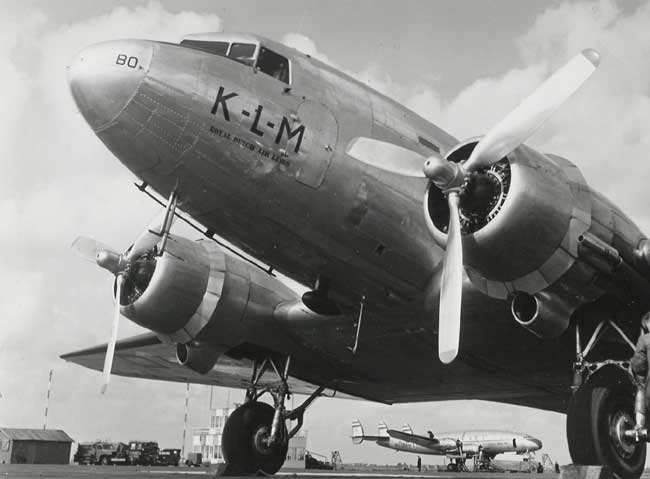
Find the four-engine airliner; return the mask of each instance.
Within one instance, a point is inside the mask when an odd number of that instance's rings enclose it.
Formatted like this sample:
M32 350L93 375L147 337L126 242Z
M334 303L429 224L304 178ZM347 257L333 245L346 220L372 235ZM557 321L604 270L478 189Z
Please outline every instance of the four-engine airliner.
M513 452L519 454L531 453L541 449L542 445L541 441L529 435L516 432L497 430L475 430L444 432L437 434L429 431L427 436L414 434L410 425L405 424L400 431L388 428L384 422L380 422L378 427L377 436L366 435L360 420L355 420L352 424L352 440L354 444L360 444L366 441L374 442L378 445L387 448L411 453L444 456L450 460L448 470L463 470L467 458L476 458L480 461L480 465L487 468L494 457L499 454Z

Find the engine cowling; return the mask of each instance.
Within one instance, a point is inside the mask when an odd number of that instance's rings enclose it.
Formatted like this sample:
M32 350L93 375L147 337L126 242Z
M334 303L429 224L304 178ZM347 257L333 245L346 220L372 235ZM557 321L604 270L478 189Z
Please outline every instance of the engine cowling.
M299 296L274 277L235 256L227 254L213 241L193 241L170 234L163 256L145 254L134 262L123 290L121 311L123 315L138 324L155 332L161 340L167 343L177 343L177 358L180 363L200 373L209 371L223 352L237 345L248 324L262 325L264 321L272 320L275 308L281 303L299 300Z
M195 242L173 235L168 242L165 253L160 257L146 255L137 259L124 287L121 311L123 315L136 323L176 342L187 342L193 339L209 320L217 305L222 293L226 273L224 253L209 246L203 242Z
M558 157L545 155L525 146L521 146L505 158L485 169L471 173L460 197L460 211L463 249L465 269L472 283L485 294L495 298L517 300L517 306L527 298L526 311L530 310L534 302L537 313L529 316L517 316L513 301L513 315L518 322L538 335L545 337L557 336L567 328L572 311L590 298L569 295L569 288L557 287L563 281L570 281L572 285L585 284L593 278L593 271L577 268L579 236L590 229L591 223L590 191L578 169L568 161ZM449 210L443 193L433 185L429 185L424 202L426 221L435 241L444 248L446 241L446 226L449 222ZM460 162L468 158L478 141L474 139L460 145L447 155L447 160ZM560 320L554 317L549 311L562 315Z

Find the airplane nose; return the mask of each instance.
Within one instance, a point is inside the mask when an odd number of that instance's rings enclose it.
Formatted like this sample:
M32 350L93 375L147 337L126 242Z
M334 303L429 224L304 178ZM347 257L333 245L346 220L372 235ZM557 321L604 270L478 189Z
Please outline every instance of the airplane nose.
M541 440L540 440L536 438L531 438L532 443L534 444L537 450L541 449L542 448L542 444Z
M71 93L78 108L91 127L96 131L114 122L133 97L148 71L153 53L153 46L151 42L135 40L121 40L100 43L89 46L80 51L68 67L68 80Z

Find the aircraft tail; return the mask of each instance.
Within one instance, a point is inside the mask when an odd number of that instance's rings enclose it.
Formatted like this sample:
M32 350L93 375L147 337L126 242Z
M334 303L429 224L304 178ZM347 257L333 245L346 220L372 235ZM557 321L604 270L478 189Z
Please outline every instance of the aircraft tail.
M378 425L378 436L381 438L388 438L389 436L388 432L388 428L385 422L384 421L380 421Z
M379 435L373 436L365 435L363 427L361 422L357 419L352 422L352 436L351 436L353 444L360 444L365 441L371 441L379 443L385 442L389 437L386 425L382 422L380 423L379 430Z
M363 427L360 421L357 419L352 421L352 440L353 444L361 444L364 440L364 432Z
M413 435L413 431L410 425L406 423L402 426L402 427L401 431L407 434Z

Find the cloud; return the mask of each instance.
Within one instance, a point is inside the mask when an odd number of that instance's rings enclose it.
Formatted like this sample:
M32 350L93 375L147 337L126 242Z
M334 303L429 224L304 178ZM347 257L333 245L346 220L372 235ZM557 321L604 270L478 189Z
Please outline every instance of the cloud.
M321 61L330 65L335 66L327 56L319 52L313 40L304 35L297 33L286 33L281 40L282 43L303 53L311 56Z
M557 69L585 48L596 48L601 54L601 65L579 92L566 102L544 127L526 142L544 152L551 152L567 158L580 168L590 185L609 197L646 231L650 231L650 213L643 198L647 195L647 179L650 175L650 162L646 160L650 149L650 60L650 3L646 2L631 10L623 10L620 3L610 0L594 2L564 3L546 10L516 42L520 56L512 61L517 66L494 77L478 78L452 98L444 98L423 79L416 78L409 84L397 84L380 64L371 64L356 72L346 72L399 102L461 139L484 134ZM293 45L319 55L317 46L306 36L291 34Z
M53 25L41 11L23 17L4 15L0 20L0 79L5 93L0 100L0 213L4 223L0 233L0 264L4 267L0 279L0 325L2 336L0 379L2 397L0 423L10 426L37 427L44 400L48 368L55 368L53 394L60 402L51 406L50 425L64 427L77 440L115 434L115 439L127 439L116 432L121 428L136 438L142 430L158 431L165 445L176 446L181 438L170 443L170 435L162 430L180 430L183 418L145 414L148 401L125 405L127 398L150 397L150 387L162 392L158 400L161 408L171 408L173 402L182 405L185 385L171 384L152 386L151 382L114 378L112 391L100 401L98 391L100 380L99 374L61 361L58 355L108 340L113 302L110 275L73 255L68 246L78 234L93 235L120 250L126 248L159 209L132 186L133 176L115 160L82 119L68 91L65 66L78 50L92 43L121 37L155 39L176 42L186 33L222 29L219 16L192 12L171 13L154 1L140 6L114 8L110 13L61 27ZM120 336L130 336L142 330L126 320L120 325ZM107 415L105 409L140 412L142 421L131 421L135 415Z

